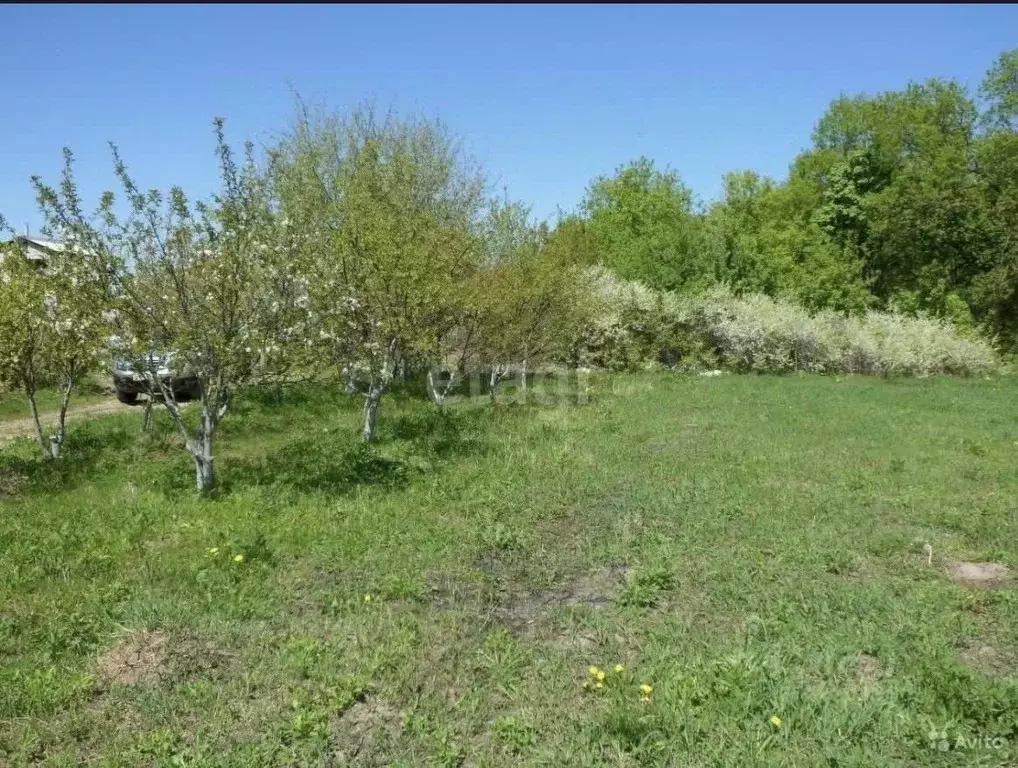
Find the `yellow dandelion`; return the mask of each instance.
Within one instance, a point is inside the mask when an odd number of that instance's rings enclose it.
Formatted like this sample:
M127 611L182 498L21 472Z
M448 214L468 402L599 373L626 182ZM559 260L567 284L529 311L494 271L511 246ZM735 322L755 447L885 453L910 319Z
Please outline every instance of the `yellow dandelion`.
M624 670L624 666L621 664L616 664L614 667L614 672L617 674L621 674Z
M605 672L601 670L598 670L595 676L598 681L603 681L605 678Z
M596 677L599 671L598 667L592 665L588 669L589 674L593 677Z
M645 697L649 697L653 690L653 686L645 683L640 685L640 690L641 694Z
M363 599L365 603L373 601L372 600L372 596L369 594L365 594Z
M218 555L219 551L219 547L213 547L208 549L208 554L214 557L214 556Z
M604 683L599 681L595 684L595 688L597 689L601 689L604 687Z
M244 554L238 554L233 557L233 561L237 563L243 562L244 558Z
M781 719L775 715L769 719L770 724L775 728L780 728L782 723Z

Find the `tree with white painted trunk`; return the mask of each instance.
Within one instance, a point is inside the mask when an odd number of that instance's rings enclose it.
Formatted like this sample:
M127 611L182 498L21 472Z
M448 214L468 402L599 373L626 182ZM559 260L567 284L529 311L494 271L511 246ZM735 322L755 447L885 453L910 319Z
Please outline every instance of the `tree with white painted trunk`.
M41 452L51 459L59 459L66 434L66 414L75 388L83 376L96 369L106 353L104 315L106 290L103 276L95 272L76 250L56 243L43 264L29 262L13 240L0 257L0 382L22 391L27 398ZM54 424L47 437L37 405L37 391L44 383L57 385L61 401ZM0 229L5 228L0 216Z
M307 288L291 265L291 255L299 249L301 236L278 212L265 179L255 162L252 144L247 144L244 163L238 165L224 136L222 120L215 121L221 188L209 202L191 204L181 189L174 187L166 197L158 191L141 192L113 146L114 169L122 187L128 214L118 216L113 193L104 193L95 216L84 214L75 185L70 152L65 153L64 179L57 190L33 178L46 224L66 242L73 243L109 281L109 293L120 351L133 361L135 370L147 371L192 459L198 490L207 491L215 485L213 439L239 390L286 374L291 358L289 351L302 343L308 331L302 300ZM154 348L167 355L171 369L188 372L197 379L200 394L194 418L181 407L169 382L153 373L149 356Z
M455 316L454 308L463 282L477 264L479 252L474 228L483 199L484 180L438 121L377 117L371 109L360 109L349 116L312 114L301 105L295 127L273 152L273 173L285 212L313 232L313 243L304 254L301 267L308 276L316 339L324 359L339 367L358 370L364 383L363 440L370 441L375 435L380 405L398 372L414 361L433 359Z

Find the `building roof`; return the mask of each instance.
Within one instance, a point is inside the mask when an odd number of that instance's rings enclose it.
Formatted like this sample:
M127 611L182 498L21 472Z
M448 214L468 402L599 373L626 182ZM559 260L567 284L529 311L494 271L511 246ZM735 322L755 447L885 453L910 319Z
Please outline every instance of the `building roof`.
M64 251L68 247L64 243L57 241L44 239L35 237L23 236L18 236L14 239L18 244L24 247L34 247L38 249L60 252Z
M25 256L29 261L42 262L46 260L47 254L61 253L67 251L80 252L81 249L59 241L44 238L25 235L16 235L11 242L16 243L22 250Z

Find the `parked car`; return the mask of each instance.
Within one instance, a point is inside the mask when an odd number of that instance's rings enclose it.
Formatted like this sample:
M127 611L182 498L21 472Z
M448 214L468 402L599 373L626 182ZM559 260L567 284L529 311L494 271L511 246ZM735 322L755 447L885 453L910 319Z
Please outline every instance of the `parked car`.
M186 368L178 369L173 365L173 353L153 353L148 355L146 362L162 384L170 389L175 399L182 400L198 399L200 395L200 385L197 377ZM147 372L139 371L131 361L121 359L114 362L112 374L117 397L120 402L127 404L134 404L140 394L149 394L149 377ZM155 395L160 397L161 391L155 391Z

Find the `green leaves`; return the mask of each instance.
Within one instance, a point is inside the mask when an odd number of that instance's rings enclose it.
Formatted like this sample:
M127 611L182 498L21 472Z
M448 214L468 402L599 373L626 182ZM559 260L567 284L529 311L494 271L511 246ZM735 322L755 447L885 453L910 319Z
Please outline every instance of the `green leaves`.
M642 157L618 169L614 177L599 177L591 183L581 207L589 222L590 229L597 245L598 260L624 278L641 281L655 288L667 290L687 290L702 284L709 271L703 263L702 230L692 210L692 194L675 172L655 170L652 160Z

